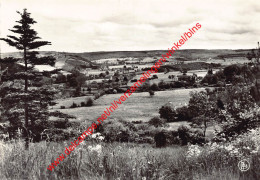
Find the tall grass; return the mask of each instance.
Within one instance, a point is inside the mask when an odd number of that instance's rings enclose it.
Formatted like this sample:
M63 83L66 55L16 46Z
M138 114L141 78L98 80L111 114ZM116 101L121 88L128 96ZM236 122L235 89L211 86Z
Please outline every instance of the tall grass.
M207 148L201 147L202 151L199 156L191 157L187 155L188 147L173 146L164 148L155 148L150 145L142 145L127 143L97 143L102 146L99 150L93 150L90 146L94 147L98 144L94 142L84 142L79 146L62 162L51 172L46 168L64 151L64 147L68 144L58 143L52 143L44 142L31 144L29 151L24 151L22 141L8 143L0 142L0 175L1 179L92 179L169 179L255 179L260 178L260 174L257 173L260 162L260 157L259 153L255 154L251 159L251 169L245 173L240 172L237 166L239 159L234 157L229 156L223 151L216 151L213 153L206 153Z

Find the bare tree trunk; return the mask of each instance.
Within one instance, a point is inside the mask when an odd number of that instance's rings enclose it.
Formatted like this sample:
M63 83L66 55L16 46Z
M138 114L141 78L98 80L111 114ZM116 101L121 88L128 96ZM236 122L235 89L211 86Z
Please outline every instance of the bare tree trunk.
M28 123L28 103L26 98L25 100L25 105L24 109L25 113L25 127L26 131L25 144L25 149L28 150L29 148L29 138ZM25 72L27 72L28 69L27 64L27 57L26 57L27 55L26 48L24 48L24 58L25 68ZM25 77L25 93L27 93L28 89L28 78L26 73Z
M203 136L206 137L206 135L207 123L205 119L204 122L204 127Z

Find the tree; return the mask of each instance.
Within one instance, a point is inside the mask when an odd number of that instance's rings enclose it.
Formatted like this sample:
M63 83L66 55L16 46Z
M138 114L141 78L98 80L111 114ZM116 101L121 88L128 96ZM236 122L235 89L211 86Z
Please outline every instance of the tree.
M221 131L217 132L217 136L223 136L223 135L228 138L232 137L236 137L236 136L246 132L251 129L253 129L260 125L260 118L259 107L256 103L254 99L250 94L250 90L251 88L246 86L241 88L242 87L237 86L233 86L228 88L223 92L222 93L223 98L224 96L225 102L223 102L225 109L219 112L217 118L219 122L219 126L221 127Z
M156 127L163 127L165 124L165 120L162 119L158 117L153 117L153 118L149 120L148 124Z
M159 110L160 118L166 119L168 121L166 122L171 122L175 120L176 112L177 111L173 110L170 106L162 106Z
M88 87L87 90L90 94L91 92L91 87Z
M175 77L175 75L169 75L168 78L173 80Z
M214 119L215 115L216 103L209 98L209 92L206 92L202 91L200 92L191 92L191 97L189 101L189 109L193 118L193 123L198 125L202 125L203 127L203 132L204 138L206 135L206 131L210 122Z
M156 93L152 90L149 90L149 93L152 98L155 94Z
M86 106L92 106L93 105L93 101L92 98L88 98L86 102Z
M176 109L177 115L178 122L179 121L190 121L192 119L192 115L189 108L187 107L189 106L182 106L184 107L180 107Z
M239 66L235 64L233 65L232 65L225 67L223 72L226 77L226 82L230 82L232 83L234 79L235 74L236 75L240 75L241 74L241 70L240 66Z
M256 52L255 54L255 49L252 49L250 53L249 51L246 55L247 59L251 61L253 64L253 60L255 57L255 62L258 63L259 63L260 54L260 50L259 43L258 41L258 49L257 47Z
M46 121L48 116L47 109L49 101L51 101L53 93L49 90L45 88L29 88L29 81L31 86L36 82L40 80L40 77L36 75L33 71L33 64L42 64L42 62L53 65L53 59L51 58L43 59L45 58L37 58L38 52L31 50L33 50L46 45L51 45L51 43L47 41L36 41L41 38L37 36L37 32L30 27L37 22L32 18L30 16L30 12L29 14L25 8L22 12L17 12L21 17L20 21L15 21L19 24L13 27L10 31L16 34L18 36L9 35L5 38L0 38L0 40L4 41L9 45L19 50L23 51L23 57L24 67L22 72L17 72L13 74L9 74L9 80L13 80L11 81L7 80L4 84L1 89L1 102L5 109L2 115L9 121L14 130L20 128L24 130L25 142L25 148L28 149L29 147L29 133L33 131L38 130L36 126L38 127ZM0 64L4 63L2 60ZM24 83L21 82L22 79Z
M155 143L156 143L156 147L161 148L161 147L165 147L167 142L166 137L167 139L165 132L161 131L161 132L156 133L154 137Z
M160 90L157 84L155 83L153 83L150 88L152 91L156 91Z

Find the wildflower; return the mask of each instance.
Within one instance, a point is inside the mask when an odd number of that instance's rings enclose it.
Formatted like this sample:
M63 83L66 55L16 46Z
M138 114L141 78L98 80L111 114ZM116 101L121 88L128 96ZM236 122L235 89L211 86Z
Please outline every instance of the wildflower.
M105 138L103 136L99 136L97 139L101 141L103 141Z
M96 138L102 135L99 133L95 133L91 135L91 138L95 139Z
M192 145L188 147L187 156L188 158L197 157L201 154L202 151L200 150L199 146L195 145Z
M88 149L89 151L98 153L98 155L100 155L102 151L102 146L101 145L98 145L94 146L88 146Z

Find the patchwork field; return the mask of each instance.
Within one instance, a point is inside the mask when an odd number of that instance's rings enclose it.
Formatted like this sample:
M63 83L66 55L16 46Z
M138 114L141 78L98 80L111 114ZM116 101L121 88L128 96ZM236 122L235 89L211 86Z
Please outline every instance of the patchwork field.
M169 75L176 75L174 76L182 75L182 73L178 71L172 71L174 72L170 72L166 74L164 73L156 73L156 74L158 77L158 79L152 79L149 81L151 85L152 84L154 83L157 84L161 81L168 82L173 81L167 77L169 77ZM197 74L198 77L203 77L207 74L207 70L191 70L193 71L188 71L187 75L193 75L193 73ZM135 76L131 79L135 79L139 80L141 76L142 76L144 75L140 74ZM131 86L136 82L133 82L129 81L127 85L130 86ZM218 70L216 69L214 69L213 72L214 73Z

